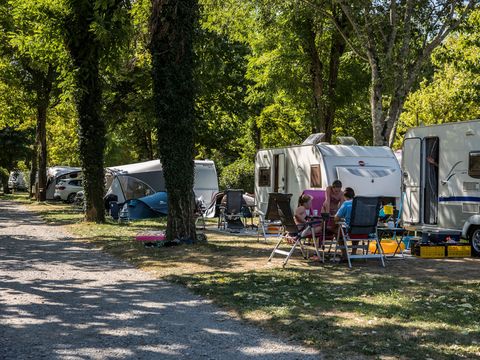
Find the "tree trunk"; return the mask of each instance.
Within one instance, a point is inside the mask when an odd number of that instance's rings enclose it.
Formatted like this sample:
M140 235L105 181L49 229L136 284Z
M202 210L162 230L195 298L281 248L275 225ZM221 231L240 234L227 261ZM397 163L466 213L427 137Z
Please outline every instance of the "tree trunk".
M385 133L384 111L382 102L383 88L377 61L370 59L370 65L372 70L371 77L371 84L370 95L372 123L373 131L373 145L378 146L383 146L388 144L388 139Z
M332 141L333 127L335 119L336 107L336 95L337 83L340 65L340 59L344 52L346 47L346 43L343 37L336 31L332 36L329 63L328 94L325 112L325 141L330 142ZM347 30L348 24L338 6L336 10L337 14L336 19L337 23L343 30L347 36Z
M37 196L36 183L37 172L38 168L37 163L37 151L38 153L36 141L35 143L32 155L30 170L29 183L29 198L31 199L35 195L35 197ZM35 194L32 190L35 186Z
M32 170L36 170L33 174L35 175L38 169L38 177L36 193L36 197L37 201L46 201L47 174L47 152L46 131L47 115L55 73L53 66L49 65L47 72L28 67L28 70L32 76L34 83L36 94L36 110L37 114L36 135L34 149L34 156L31 163L35 163L35 169L32 165Z
M308 32L307 49L310 59L310 68L312 92L313 92L314 108L313 113L314 117L312 129L312 133L322 132L326 133L325 111L323 98L324 94L323 68L323 64L319 56L316 41L316 33L313 28L314 27L313 20L308 22L309 27Z
M37 109L37 117L36 138L36 142L35 146L37 150L37 156L36 160L38 165L38 182L37 201L45 201L46 199L47 173L46 175L47 163L47 155L46 132L46 126L47 112L48 102L46 107L43 102L38 104Z
M2 182L3 193L6 194L10 194L11 192L9 187L8 186L8 182L9 176L0 176L1 184ZM8 171L8 174L10 174L10 171Z
M68 29L67 45L75 68L75 83L76 91L74 99L79 119L79 132L80 138L79 145L80 159L82 166L86 206L85 220L100 223L105 222L105 216L103 199L104 193L104 160L105 136L106 129L104 121L100 116L100 103L102 94L99 73L100 45L92 29L92 23L95 18L95 1L89 0L73 0L69 2L73 15L68 24Z
M169 204L169 211L167 225L167 235L168 239L196 240L196 233L194 217L194 202L193 191L194 169L194 133L195 123L193 71L193 37L197 15L197 2L193 0L153 0L152 16L150 25L151 33L151 41L150 48L152 56L153 90L157 124L159 152L162 163Z

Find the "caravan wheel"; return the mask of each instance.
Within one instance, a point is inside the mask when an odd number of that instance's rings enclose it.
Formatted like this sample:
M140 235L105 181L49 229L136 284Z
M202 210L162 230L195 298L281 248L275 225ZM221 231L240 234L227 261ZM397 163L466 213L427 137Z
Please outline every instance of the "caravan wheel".
M472 233L470 240L472 248L472 254L478 256L480 256L480 228L475 228Z

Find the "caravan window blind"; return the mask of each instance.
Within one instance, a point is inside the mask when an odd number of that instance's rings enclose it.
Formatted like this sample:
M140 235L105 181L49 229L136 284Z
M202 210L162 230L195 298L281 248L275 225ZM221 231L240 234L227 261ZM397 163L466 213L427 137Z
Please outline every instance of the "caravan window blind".
M310 186L313 188L321 188L322 186L321 169L319 164L315 165L311 165L310 178Z
M480 178L480 151L473 151L475 152L470 152L469 157L469 162L468 175L471 177L476 178Z

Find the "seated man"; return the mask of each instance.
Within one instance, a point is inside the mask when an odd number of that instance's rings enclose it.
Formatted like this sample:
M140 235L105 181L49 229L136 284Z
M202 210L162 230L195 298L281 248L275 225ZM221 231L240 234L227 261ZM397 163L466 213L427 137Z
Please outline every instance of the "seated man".
M345 200L340 207L337 212L335 216L335 222L344 221L347 228L349 227L351 217L353 198L355 197L355 193L353 189L349 187L346 187L343 194ZM346 258L346 249L341 248L343 258ZM352 254L356 254L356 248L352 248ZM337 241L341 241L338 238Z

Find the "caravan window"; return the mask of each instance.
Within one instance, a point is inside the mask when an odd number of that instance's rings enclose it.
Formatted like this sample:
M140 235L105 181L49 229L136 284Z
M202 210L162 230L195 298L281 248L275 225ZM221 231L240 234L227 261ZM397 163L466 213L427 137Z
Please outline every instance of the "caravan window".
M264 167L259 169L259 180L258 182L259 186L264 187L269 187L271 186L270 177L271 169L266 167Z
M476 178L480 178L480 151L476 151L474 152L470 152L469 157L469 166L468 175L471 177Z
M311 165L310 178L310 187L315 188L321 188L322 186L321 169L319 164L315 165Z
M194 188L197 190L205 190L216 189L218 186L218 182L215 170L213 167L203 167L195 166Z
M117 179L119 179L125 198L125 200L135 199L143 197L155 193L155 191L149 186L140 180L136 178L128 176L121 176Z

